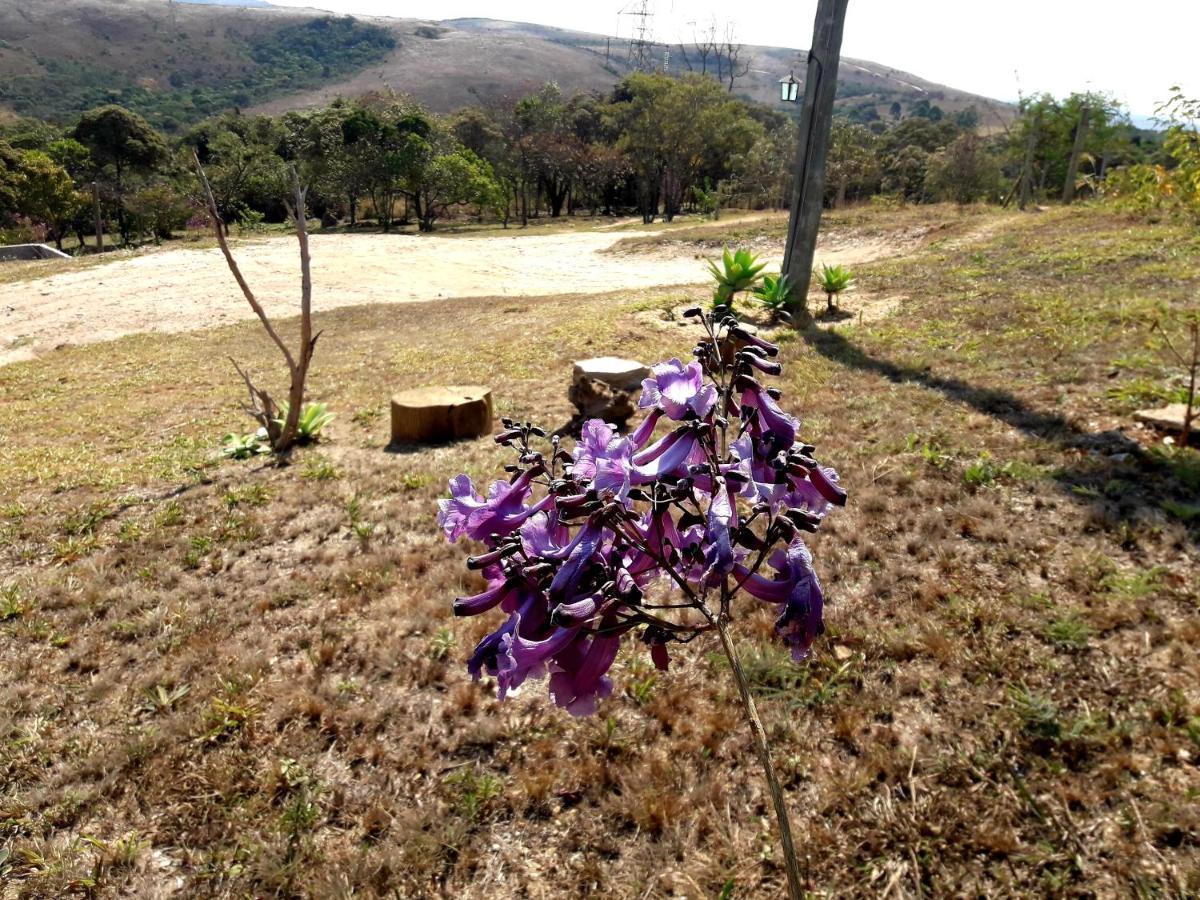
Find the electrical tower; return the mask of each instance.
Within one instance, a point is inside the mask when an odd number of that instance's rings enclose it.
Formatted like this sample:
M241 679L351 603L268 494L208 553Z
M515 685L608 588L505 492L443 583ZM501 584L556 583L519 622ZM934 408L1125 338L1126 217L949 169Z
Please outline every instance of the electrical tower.
M630 38L627 61L630 67L636 71L651 72L655 69L653 30L653 17L652 0L633 0L621 10L620 15L632 17L632 33Z

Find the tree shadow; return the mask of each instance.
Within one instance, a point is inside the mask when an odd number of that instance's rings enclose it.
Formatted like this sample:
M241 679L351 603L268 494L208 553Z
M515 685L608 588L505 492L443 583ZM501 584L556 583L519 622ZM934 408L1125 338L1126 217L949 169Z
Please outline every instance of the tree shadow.
M939 376L926 369L919 369L872 356L837 331L810 326L799 332L807 344L822 356L847 367L875 374L894 383L914 384L941 393L950 400L997 419L1031 437L1057 445L1060 450L1077 453L1077 463L1058 468L1051 477L1071 500L1091 507L1100 518L1127 526L1141 521L1148 511L1189 523L1192 539L1200 544L1200 455L1188 450L1152 451L1119 430L1088 432L1057 411L1037 409L1006 390L976 386L957 378Z

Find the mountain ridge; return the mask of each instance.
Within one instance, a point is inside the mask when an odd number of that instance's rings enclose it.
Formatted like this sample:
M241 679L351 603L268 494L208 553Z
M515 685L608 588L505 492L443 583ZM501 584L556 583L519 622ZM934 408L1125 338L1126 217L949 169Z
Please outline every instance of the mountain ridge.
M321 10L258 6L262 0L212 0L169 3L165 0L42 0L31 6L20 0L0 0L0 116L18 114L67 121L100 102L122 102L147 115L170 132L226 108L276 114L388 89L408 94L435 112L446 113L470 104L517 98L553 80L567 93L609 90L631 70L627 40L531 23L479 17L447 19L368 17L340 17ZM863 121L929 112L933 105L949 116L974 106L985 126L995 127L1013 118L1012 105L965 92L872 61L844 58L839 83L839 108ZM752 60L731 93L790 111L778 98L778 80L792 71L803 80L805 52L794 48L746 46L742 58ZM307 56L295 53L297 31L323 21L340 23L342 43L329 49L320 41L300 41ZM688 47L659 45L656 54L669 50L670 72L687 71Z

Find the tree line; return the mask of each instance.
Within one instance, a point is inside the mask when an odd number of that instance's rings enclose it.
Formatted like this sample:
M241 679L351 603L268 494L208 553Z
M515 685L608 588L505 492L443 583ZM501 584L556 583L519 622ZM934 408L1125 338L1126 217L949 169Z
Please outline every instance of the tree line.
M687 212L716 213L724 206L763 209L787 207L797 126L793 114L733 97L720 81L699 72L677 76L631 73L610 92L566 95L552 83L524 97L492 100L447 116L435 115L405 96L384 92L272 117L225 112L169 140L135 112L112 104L93 109L68 128L28 119L0 128L0 239L86 240L98 217L127 244L146 237L161 240L206 217L195 177L195 160L205 167L222 221L246 227L285 220L289 166L295 166L307 188L309 211L327 227L343 225L389 229L407 225L427 232L451 216L526 225L534 218L638 212L646 223ZM1043 94L1023 100L1014 121L1003 130L980 133L977 116L911 114L888 122L836 118L828 161L826 202L831 207L880 195L911 203L1010 201L1018 190L1037 201L1060 196L1068 179L1093 192L1111 172L1139 164L1173 165L1161 142L1133 128L1119 105L1101 94L1076 94L1062 100Z

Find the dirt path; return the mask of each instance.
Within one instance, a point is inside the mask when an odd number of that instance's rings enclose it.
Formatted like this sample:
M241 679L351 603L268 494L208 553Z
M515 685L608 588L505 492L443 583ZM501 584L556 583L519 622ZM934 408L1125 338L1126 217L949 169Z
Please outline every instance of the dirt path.
M472 296L536 296L702 283L707 280L706 269L693 252L671 255L649 254L635 261L603 252L622 239L648 234L641 231L597 231L539 235L497 235L447 238L400 235L314 235L312 243L316 309L363 304L416 302ZM0 285L0 365L34 357L60 346L108 340L132 333L188 331L231 323L253 315L229 274L217 250L176 249L85 268L64 261L56 273L33 281ZM280 237L239 245L234 249L246 275L269 314L288 315L298 312L297 248L293 238ZM883 239L840 243L818 250L818 260L853 264L901 254L903 247ZM768 257L769 266L778 267L780 257Z

